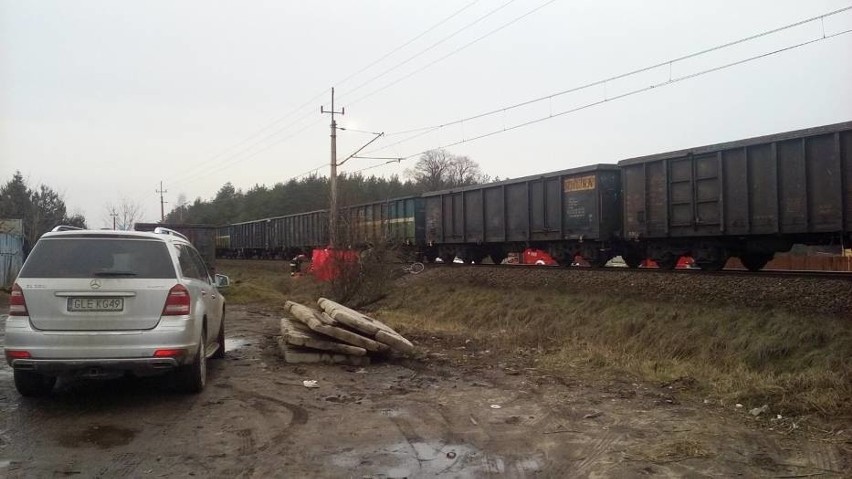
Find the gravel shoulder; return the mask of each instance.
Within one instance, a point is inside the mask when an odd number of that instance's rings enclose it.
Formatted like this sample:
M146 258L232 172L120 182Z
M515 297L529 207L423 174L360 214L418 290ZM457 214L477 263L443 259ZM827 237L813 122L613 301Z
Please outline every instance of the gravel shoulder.
M229 307L226 359L211 362L209 387L197 397L172 393L161 381L132 379L61 384L52 397L26 401L15 392L9 367L0 367L0 475L11 477L187 477L537 477L712 476L839 477L852 467L848 438L844 433L809 437L781 420L773 430L757 426L747 412L690 397L687 384L652 385L627 382L555 379L532 369L517 368L470 345L444 344L440 338L414 338L426 351L416 360L392 360L361 368L317 365L297 366L282 363L277 354L278 314L258 305ZM317 380L319 388L305 389L302 380Z

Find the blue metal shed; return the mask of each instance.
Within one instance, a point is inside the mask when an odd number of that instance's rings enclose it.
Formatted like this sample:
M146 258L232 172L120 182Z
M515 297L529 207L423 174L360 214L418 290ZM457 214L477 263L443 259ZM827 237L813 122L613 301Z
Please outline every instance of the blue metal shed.
M21 219L0 219L0 287L7 288L11 286L22 266L24 258L23 241L23 227Z

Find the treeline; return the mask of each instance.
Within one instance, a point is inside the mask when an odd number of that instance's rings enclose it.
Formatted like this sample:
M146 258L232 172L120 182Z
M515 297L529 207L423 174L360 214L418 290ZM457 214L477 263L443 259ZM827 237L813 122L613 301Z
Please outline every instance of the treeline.
M276 184L271 188L264 185L256 185L247 191L238 190L229 182L222 186L212 200L204 201L199 198L192 203L175 208L165 218L166 223L212 224L216 225L247 221L262 218L292 214L328 208L329 202L329 179L325 177L310 176L304 178ZM366 178L359 175L339 175L338 180L338 201L341 206L415 194L424 191L411 181L401 181L396 176L388 179L373 176Z
M181 205L172 210L165 218L165 223L182 223L219 225L325 209L329 207L329 178L322 176L308 176L272 186L256 185L247 191L238 190L229 182L222 186L212 200L207 201L197 198L193 203ZM440 189L474 184L489 181L489 177L481 173L479 165L467 157L453 155L443 150L433 150L423 154L413 168L407 171L405 181L394 175L389 178L356 174L350 175L342 174L338 176L338 202L340 206L345 206L419 194Z
M78 214L68 214L66 206L61 196L50 187L42 184L35 188L31 188L18 170L11 180L7 181L0 189L0 219L21 219L23 223L25 248L34 245L37 239L44 233L49 231L58 225L68 225L86 228L85 218Z

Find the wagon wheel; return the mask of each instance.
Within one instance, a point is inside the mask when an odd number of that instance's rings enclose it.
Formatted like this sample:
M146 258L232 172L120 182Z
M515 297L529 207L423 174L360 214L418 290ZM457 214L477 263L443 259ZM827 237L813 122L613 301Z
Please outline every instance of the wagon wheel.
M712 260L696 261L696 263L701 270L706 271L719 271L723 269L726 262L726 258L724 259L716 259Z
M594 257L588 258L584 258L589 264L593 268L603 268L609 260L608 256L603 255L599 255Z
M740 257L742 264L750 271L755 272L759 271L773 258L774 254L758 253L752 253Z
M658 258L653 258L656 263L660 269L667 270L671 270L675 269L679 257L672 254L666 254L665 256Z
M639 267L643 259L638 255L630 254L626 254L622 256L622 258L627 266L632 269L635 269Z

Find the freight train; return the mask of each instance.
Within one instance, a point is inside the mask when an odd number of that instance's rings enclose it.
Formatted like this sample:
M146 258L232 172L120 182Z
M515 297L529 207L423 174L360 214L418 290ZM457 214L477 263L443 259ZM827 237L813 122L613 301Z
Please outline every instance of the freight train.
M340 221L344 246L358 248L384 241L392 243L414 256L431 262L439 258L450 264L457 257L470 264L489 258L497 265L511 253L534 247L547 252L561 264L570 265L578 255L597 268L619 255L629 267L638 267L643 260L652 259L662 268L674 268L679 257L689 255L702 270L720 270L730 257L738 257L749 270L758 271L778 252L788 251L794 245L852 244L852 121L623 160L615 164L599 164L498 182L447 190L341 208ZM328 244L328 210L322 210L221 226L217 230L217 254L229 257L291 257Z

